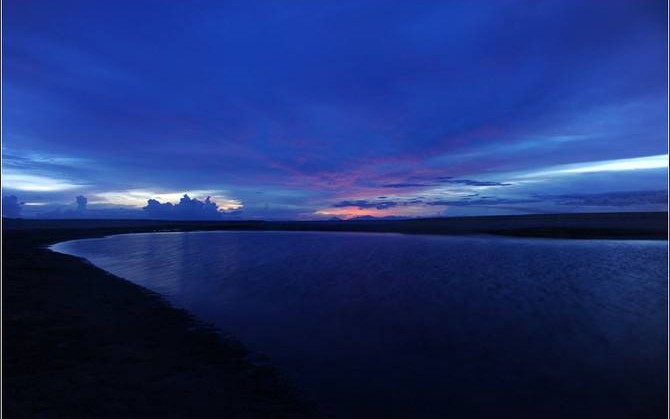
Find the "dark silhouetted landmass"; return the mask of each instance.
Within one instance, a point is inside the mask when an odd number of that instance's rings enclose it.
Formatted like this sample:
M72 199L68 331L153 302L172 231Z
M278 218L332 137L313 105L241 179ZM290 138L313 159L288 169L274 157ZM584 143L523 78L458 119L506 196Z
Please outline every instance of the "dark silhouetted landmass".
M214 230L245 230L390 232L414 234L491 234L511 236L598 239L667 239L668 227L668 212L630 212L624 213L535 214L531 215L461 217L406 219L374 219L362 218L346 221L333 220L323 221L203 221L129 220L48 220L4 219L4 230L47 229L58 229L69 230L75 236L81 234L85 237L136 232Z
M222 337L216 329L200 322L185 311L171 307L158 295L106 272L78 258L50 251L44 246L63 240L97 234L103 230L85 228L85 221L78 230L48 229L7 230L3 232L3 418L86 418L107 419L130 418L309 418L318 417L315 408L307 402L270 366L250 362L246 349L232 338Z

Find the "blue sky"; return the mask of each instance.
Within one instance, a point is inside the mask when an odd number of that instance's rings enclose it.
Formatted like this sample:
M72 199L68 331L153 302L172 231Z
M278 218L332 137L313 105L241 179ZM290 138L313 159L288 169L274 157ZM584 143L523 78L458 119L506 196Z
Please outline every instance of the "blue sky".
M664 1L629 0L429 1L120 1L24 0L3 2L3 195L7 213L15 210L25 217L138 217L312 219L364 216L423 216L600 211L666 210L667 194L667 7Z

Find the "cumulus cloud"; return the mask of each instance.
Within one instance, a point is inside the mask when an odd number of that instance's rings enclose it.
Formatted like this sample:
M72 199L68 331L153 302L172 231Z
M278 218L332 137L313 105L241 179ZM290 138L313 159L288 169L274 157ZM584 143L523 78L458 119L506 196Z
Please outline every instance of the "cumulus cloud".
M196 198L190 198L186 193L180 200L178 204L173 204L168 202L162 203L155 199L149 199L146 206L143 209L148 218L168 219L179 220L215 220L220 218L225 212L219 209L217 204L208 196L205 200L199 200Z
M9 218L19 218L21 215L21 209L22 203L19 202L17 197L13 195L8 196L4 196L2 199L2 216Z

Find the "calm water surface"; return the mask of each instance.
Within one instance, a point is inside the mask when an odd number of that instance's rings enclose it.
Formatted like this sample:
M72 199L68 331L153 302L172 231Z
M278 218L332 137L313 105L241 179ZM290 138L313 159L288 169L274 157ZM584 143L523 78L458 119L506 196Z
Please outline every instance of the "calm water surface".
M173 305L184 308L240 339L249 349L267 355L303 392L326 410L341 418L550 417L664 417L666 395L667 241L594 241L398 235L394 234L290 232L194 232L124 235L62 243L53 247L58 251L83 257L101 268L164 295Z

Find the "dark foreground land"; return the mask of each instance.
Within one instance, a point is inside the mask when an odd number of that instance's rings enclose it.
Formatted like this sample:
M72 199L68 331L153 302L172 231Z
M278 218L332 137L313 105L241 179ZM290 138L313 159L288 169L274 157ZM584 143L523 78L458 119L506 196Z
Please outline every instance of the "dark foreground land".
M210 326L200 323L186 312L171 307L159 296L120 278L111 275L78 258L49 251L45 245L73 238L100 234L100 230L49 230L36 229L3 232L3 417L11 418L115 418L316 418L314 408L286 383L272 367L249 362L245 348L233 339L222 336Z
M667 239L667 213L625 213L506 217L486 217L393 221L312 222L188 222L109 220L3 220L3 413L8 418L170 418L174 417L281 418L316 417L319 413L270 367L251 363L244 348L237 342L200 323L185 312L171 307L157 295L105 272L77 258L49 251L45 246L66 240L134 232L242 229L249 230L294 230L399 232L423 234L497 234L538 237L644 239Z

